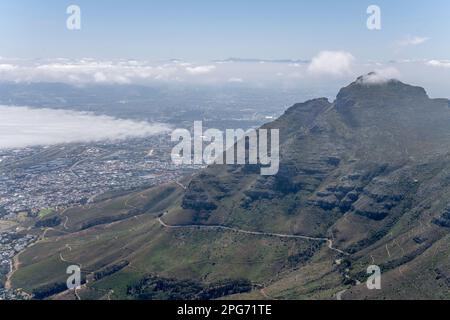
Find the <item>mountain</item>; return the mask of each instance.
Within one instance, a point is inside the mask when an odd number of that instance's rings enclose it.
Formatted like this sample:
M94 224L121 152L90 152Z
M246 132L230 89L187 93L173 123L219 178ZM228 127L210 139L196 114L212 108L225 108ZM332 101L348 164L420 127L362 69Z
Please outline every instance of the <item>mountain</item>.
M305 64L311 61L306 60L296 59L270 59L248 58L232 58L234 57L223 60L215 60L212 62L221 63L269 63L290 64Z
M450 262L447 249L450 243L450 102L445 99L431 99L424 89L393 80L385 80L373 73L361 77L339 92L334 103L322 98L294 105L278 119L262 127L280 130L280 170L276 176L260 176L258 166L231 166L213 165L180 183L118 196L105 197L88 207L71 209L54 214L61 219L60 225L46 230L41 240L17 257L20 266L11 279L11 285L30 291L47 289L66 279L65 268L71 264L81 264L89 281L80 292L82 298L143 298L204 297L205 290L212 298L343 299L450 299ZM367 267L378 265L382 272L382 290L367 290ZM186 296L181 295L186 287L197 288ZM57 298L69 298L71 294L63 291Z

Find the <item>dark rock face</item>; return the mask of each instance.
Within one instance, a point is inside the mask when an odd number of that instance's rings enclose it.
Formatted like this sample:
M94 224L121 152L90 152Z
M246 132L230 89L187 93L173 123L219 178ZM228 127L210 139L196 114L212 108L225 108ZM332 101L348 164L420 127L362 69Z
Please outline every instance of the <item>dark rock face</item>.
M359 198L362 190L361 186L362 184L360 180L361 175L356 173L351 173L340 178L338 183L333 183L325 186L325 190L321 190L315 193L315 195L310 199L309 203L314 206L317 206L325 210L330 210L339 209L340 212L345 213L350 211L353 209L353 205Z
M363 216L369 219L375 220L377 221L382 220L388 216L389 212L389 211L382 206L368 201L366 202L362 202L356 207L355 208L355 213L359 215Z
M271 180L271 184L274 191L282 195L285 195L291 193L296 193L302 188L302 184L300 180L294 179L298 174L297 168L292 164L284 164L279 170L278 174L274 176Z
M409 177L405 177L402 170L398 171L390 172L387 170L378 171L375 173L381 175L374 178L373 174L367 175L365 177L370 177L369 182L366 186L359 188L358 197L352 205L352 209L355 214L366 217L366 218L378 221L385 219L393 209L397 207L404 200L411 190L411 186L408 181ZM350 196L354 198L354 194Z
M325 195L324 197L320 197L316 200L314 200L310 203L313 205L316 205L324 210L326 210L328 211L333 209L339 206L339 202L340 203L336 196L332 194L328 194L330 195Z
M190 184L187 191L184 196L182 203L182 209L189 209L199 211L204 211L209 212L215 210L217 206L210 198L208 194L202 186L198 180L193 180Z
M450 208L446 208L440 217L437 218L433 220L433 223L441 227L448 228L450 228Z

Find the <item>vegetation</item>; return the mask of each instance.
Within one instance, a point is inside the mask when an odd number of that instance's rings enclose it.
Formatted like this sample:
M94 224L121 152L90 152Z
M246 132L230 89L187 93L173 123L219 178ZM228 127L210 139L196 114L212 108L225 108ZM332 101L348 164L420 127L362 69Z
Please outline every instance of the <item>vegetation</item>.
M60 283L53 283L45 285L34 290L33 291L33 297L38 300L42 300L54 295L62 292L66 290L67 290L67 284L63 282L58 282Z
M128 261L122 261L118 263L107 267L99 271L94 273L94 278L95 280L99 280L103 278L111 275L121 270L130 264L129 263Z
M234 280L225 280L210 284L204 284L190 280L178 280L148 275L142 279L135 285L128 287L127 293L134 298L144 300L210 300L234 294L248 292L252 290L252 285L250 281L244 279Z
M34 225L38 228L50 228L55 227L61 224L61 218L57 216L54 217L42 220L37 221Z
M38 217L42 219L43 218L48 215L52 214L54 211L54 210L50 208L45 208L47 209L41 209L39 212Z

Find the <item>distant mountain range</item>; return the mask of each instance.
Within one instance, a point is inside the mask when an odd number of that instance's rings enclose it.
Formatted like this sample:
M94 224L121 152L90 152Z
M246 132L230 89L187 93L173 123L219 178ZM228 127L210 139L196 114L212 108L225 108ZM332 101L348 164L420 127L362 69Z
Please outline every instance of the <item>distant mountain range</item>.
M234 127L246 129L264 124L265 116L272 116L281 114L286 107L302 97L309 97L313 95L312 91L305 89L299 90L289 89L280 94L279 90L273 88L269 89L250 87L245 85L237 87L232 83L221 86L182 84L161 84L148 86L132 84L101 84L77 85L54 82L34 82L24 83L0 82L0 105L26 106L37 108L65 109L79 111L88 111L97 114L142 121L146 120L171 123L178 127L191 126L194 120L202 120L213 128Z
M51 290L64 280L66 265L81 264L89 281L78 294L84 299L117 298L146 299L195 298L320 299L450 299L450 293L450 105L447 99L430 99L424 89L393 80L379 79L374 73L361 77L339 92L334 103L322 98L293 105L278 119L263 128L280 129L281 164L279 173L272 177L260 176L258 166L231 166L213 165L178 183L128 194L105 195L90 206L71 209L46 217L51 225L42 240L20 255L20 267L10 280L13 286L51 296L61 290ZM367 290L367 267L378 265L382 272L382 290ZM52 298L72 298L73 293L63 292Z
M213 62L219 63L223 62L224 63L228 62L245 63L281 63L296 64L294 63L301 64L306 64L310 62L310 60L292 59L269 59L249 58L227 58L229 59L219 60L214 60Z

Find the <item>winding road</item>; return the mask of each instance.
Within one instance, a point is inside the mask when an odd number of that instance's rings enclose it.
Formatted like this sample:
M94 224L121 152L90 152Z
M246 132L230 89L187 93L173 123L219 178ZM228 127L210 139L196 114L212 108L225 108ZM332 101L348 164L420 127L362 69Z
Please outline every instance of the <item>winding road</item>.
M10 261L10 272L7 274L5 283L4 285L5 289L10 290L12 289L11 279L15 272L18 268L20 264L18 257L21 254L17 254L19 255L14 256L12 261Z
M246 230L230 227L218 225L170 225L164 222L162 219L168 212L165 212L162 216L157 218L157 219L161 226L168 229L199 229L216 230L236 232L241 234L274 237L288 239L299 239L312 241L327 242L329 249L343 255L349 256L350 254L334 247L332 239L326 238L322 238L306 236L298 235L287 234L273 233L252 231ZM260 292L266 299L273 300L273 298L268 295L265 290L265 286L261 286ZM342 295L347 290L343 290L337 294L337 299L341 300Z
M165 223L162 219L167 213L167 211L164 215L158 218L158 222L164 227L170 229L202 229L215 230L230 231L242 234L272 237L282 238L289 239L300 239L312 241L327 242L329 249L336 252L340 254L349 256L350 254L343 251L334 247L332 239L326 238L321 238L297 235L274 233L252 231L246 230L230 227L218 225L169 225Z
M187 186L183 185L181 182L177 181L175 181L176 184L182 188L182 189L187 190Z

